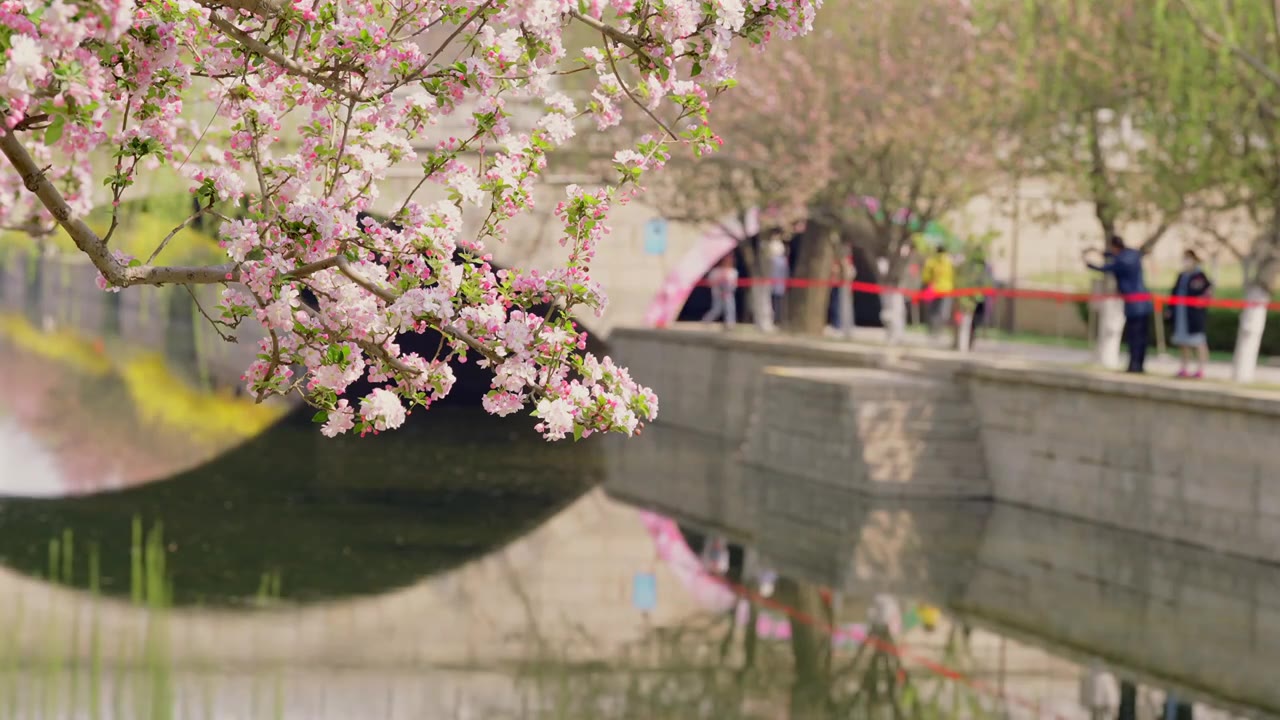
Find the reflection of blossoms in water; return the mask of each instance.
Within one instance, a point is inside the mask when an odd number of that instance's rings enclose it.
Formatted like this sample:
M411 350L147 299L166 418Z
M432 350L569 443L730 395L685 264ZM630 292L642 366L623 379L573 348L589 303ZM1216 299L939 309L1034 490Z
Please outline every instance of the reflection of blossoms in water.
M45 332L18 313L0 315L0 408L6 423L0 430L0 496L53 497L88 494L129 487L169 476L196 466L273 423L285 410L278 404L255 405L250 399L230 397L230 393L197 389L170 368L162 355L125 347L121 353L109 352L100 338L85 336L70 327Z

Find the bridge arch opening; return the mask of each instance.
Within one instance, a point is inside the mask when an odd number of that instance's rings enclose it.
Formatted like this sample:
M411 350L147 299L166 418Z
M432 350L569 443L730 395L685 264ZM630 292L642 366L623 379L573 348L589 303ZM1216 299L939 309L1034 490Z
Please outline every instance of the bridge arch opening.
M726 257L732 255L740 279L761 281L769 275L764 263L764 245L756 211L752 211L745 222L735 224L728 221L716 224L702 236L669 273L651 302L646 317L646 324L651 327L665 327L675 322L698 322L711 307L711 289L703 284L711 271ZM874 292L854 291L854 321L857 326L880 327L880 296ZM854 244L850 249L859 282L880 283L880 277L874 261L864 247ZM802 233L796 233L785 242L789 268L794 268L805 243L819 241ZM744 285L735 293L738 321L742 323L753 323L750 290ZM828 292L827 323L833 326L838 325L837 291L834 287ZM757 257L755 277L751 272L751 264L747 260L748 252Z

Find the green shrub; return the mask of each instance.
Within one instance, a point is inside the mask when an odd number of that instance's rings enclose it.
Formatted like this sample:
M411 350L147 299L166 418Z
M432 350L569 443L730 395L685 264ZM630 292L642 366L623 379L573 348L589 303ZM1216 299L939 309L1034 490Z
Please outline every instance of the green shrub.
M1241 311L1233 309L1211 308L1207 311L1206 326L1206 334L1210 350L1215 351L1230 352L1234 350L1238 329L1238 324ZM1261 343L1260 354L1264 356L1280 356L1280 313L1269 311Z

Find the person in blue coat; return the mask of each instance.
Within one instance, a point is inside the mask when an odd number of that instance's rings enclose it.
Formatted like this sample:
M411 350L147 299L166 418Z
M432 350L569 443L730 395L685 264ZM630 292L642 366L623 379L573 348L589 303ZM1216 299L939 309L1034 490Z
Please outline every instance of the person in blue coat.
M1139 250L1128 248L1120 236L1112 236L1108 242L1108 249L1101 264L1090 262L1090 251L1085 252L1085 264L1092 270L1111 274L1115 279L1118 293L1124 297L1124 310L1126 321L1124 336L1129 349L1128 373L1143 373L1154 305L1150 294L1145 284L1142 262L1143 255Z

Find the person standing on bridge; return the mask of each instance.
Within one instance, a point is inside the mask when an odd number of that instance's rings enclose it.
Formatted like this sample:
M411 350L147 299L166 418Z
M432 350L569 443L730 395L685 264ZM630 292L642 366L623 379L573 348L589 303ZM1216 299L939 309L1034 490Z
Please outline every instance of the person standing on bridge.
M927 289L927 297L933 297L929 304L928 327L931 336L937 336L945 324L950 324L955 284L955 269L945 245L937 248L935 254L926 260L922 272L921 279Z
M711 307L701 320L705 323L713 322L722 318L727 330L731 328L737 323L736 306L736 297L739 275L735 265L734 257L732 253L722 259L717 266L708 274L712 299Z
M1165 311L1173 323L1172 344L1180 348L1181 358L1179 378L1203 378L1208 361L1208 349L1206 333L1207 308L1201 302L1211 295L1213 284L1201 267L1200 258L1194 250L1186 250L1183 260L1184 266L1177 279L1171 295L1179 300ZM1195 373L1190 373L1188 368L1193 349L1197 355L1198 364Z
M1128 373L1144 373L1153 305L1151 296L1145 284L1142 262L1143 255L1139 250L1128 248L1121 237L1113 235L1109 239L1107 252L1103 254L1103 262L1099 264L1090 261L1092 251L1086 250L1084 254L1085 263L1091 270L1111 274L1115 279L1117 290L1124 300L1125 327L1124 334L1129 350Z

